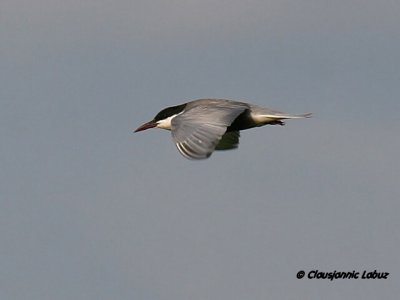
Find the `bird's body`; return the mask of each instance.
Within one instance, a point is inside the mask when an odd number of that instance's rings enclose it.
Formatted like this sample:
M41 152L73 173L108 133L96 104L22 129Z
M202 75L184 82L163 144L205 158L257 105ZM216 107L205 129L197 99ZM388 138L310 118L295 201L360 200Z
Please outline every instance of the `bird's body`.
M199 99L183 104L166 108L159 112L151 121L144 124L134 131L136 132L155 127L170 130L177 147L181 154L190 159L204 159L209 157L214 150L227 150L237 148L239 143L239 131L255 127L267 125L284 125L283 120L287 119L304 118L310 117L312 114L288 114L251 104L237 101L221 99Z

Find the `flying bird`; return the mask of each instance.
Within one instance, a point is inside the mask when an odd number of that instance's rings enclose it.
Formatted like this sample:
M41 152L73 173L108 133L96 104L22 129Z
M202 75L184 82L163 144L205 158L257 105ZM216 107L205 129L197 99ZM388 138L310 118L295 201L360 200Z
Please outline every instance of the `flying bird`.
M150 121L142 125L134 131L137 132L155 127L170 130L174 141L179 152L186 158L196 160L209 158L214 150L228 150L237 148L239 143L240 131L246 129L268 125L285 125L282 120L289 119L306 118L311 117L311 113L299 114L289 114L274 110L243 102L221 99L199 99L190 102L166 108L162 110Z

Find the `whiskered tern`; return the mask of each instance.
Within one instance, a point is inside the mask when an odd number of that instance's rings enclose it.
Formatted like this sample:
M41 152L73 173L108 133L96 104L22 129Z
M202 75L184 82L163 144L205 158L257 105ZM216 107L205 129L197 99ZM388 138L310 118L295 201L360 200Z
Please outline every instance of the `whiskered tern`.
M180 153L187 158L196 160L209 158L214 150L228 150L237 148L239 143L240 131L251 128L267 125L285 125L282 120L289 119L306 118L311 117L311 113L299 114L289 114L274 110L243 102L221 99L200 99L179 105L166 108L162 110L150 121L142 125L134 131L137 132L155 127L170 130L174 141Z

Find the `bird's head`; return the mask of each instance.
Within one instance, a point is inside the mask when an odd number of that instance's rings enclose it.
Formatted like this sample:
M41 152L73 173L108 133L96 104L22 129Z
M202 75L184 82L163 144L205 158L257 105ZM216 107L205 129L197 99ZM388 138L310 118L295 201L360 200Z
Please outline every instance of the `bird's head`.
M134 132L137 132L156 127L159 128L170 130L171 128L171 123L172 119L184 111L186 104L181 104L183 105L179 105L171 107L166 108L162 110L155 116L153 120L150 121L145 123L136 129Z

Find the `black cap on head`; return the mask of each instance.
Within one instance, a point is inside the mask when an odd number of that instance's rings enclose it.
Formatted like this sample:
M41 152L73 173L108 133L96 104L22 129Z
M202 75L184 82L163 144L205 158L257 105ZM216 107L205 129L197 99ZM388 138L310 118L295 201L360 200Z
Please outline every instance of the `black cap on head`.
M166 108L162 110L154 117L153 121L157 121L166 119L183 111L185 108L187 104L185 104L187 103L183 104Z

